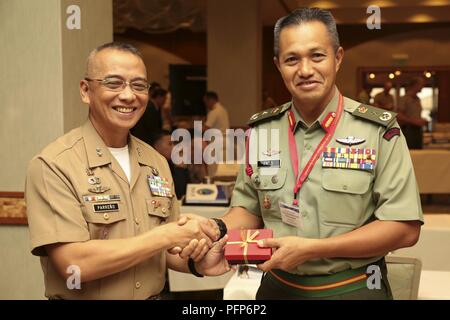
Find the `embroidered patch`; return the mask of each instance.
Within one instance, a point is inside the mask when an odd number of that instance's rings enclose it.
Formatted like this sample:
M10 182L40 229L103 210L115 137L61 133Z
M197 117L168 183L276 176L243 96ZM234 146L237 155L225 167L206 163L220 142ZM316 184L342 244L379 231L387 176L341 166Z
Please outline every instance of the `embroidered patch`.
M398 128L391 128L384 133L383 138L389 141L395 136L400 136L400 129Z

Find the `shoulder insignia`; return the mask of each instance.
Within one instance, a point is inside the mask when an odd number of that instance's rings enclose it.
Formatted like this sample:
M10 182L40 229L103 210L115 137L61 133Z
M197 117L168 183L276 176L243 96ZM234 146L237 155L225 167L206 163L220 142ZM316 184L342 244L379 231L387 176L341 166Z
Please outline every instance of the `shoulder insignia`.
M396 113L379 108L367 105L361 105L355 109L352 113L352 115L374 122L383 126L388 127L394 122L396 117Z
M388 141L389 141L395 136L400 136L400 128L396 127L394 127L389 129L383 134L383 138Z
M269 119L277 117L281 115L287 110L290 108L290 103L287 103L281 106L275 107L256 113L251 117L247 123L248 125L253 126L257 123L261 122L263 120Z

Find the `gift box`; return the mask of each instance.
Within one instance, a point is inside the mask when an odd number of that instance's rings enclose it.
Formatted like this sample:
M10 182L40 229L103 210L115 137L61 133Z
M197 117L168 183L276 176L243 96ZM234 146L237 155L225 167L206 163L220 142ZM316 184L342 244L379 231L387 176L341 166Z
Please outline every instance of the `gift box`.
M273 237L273 232L269 229L261 229L253 230L247 229L249 230L228 230L228 240L226 245L224 254L229 264L259 264L270 259L272 254L272 248L261 248L256 244L260 240Z

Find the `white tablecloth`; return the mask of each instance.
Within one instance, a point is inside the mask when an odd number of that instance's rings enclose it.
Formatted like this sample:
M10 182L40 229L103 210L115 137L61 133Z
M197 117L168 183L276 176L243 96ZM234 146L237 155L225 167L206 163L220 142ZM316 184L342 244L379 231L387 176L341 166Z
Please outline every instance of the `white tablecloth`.
M450 214L425 214L424 216L425 224L422 226L421 233L418 243L414 246L409 248L404 248L394 251L395 255L419 258L422 262L422 270L450 271L450 219Z
M419 290L418 297L419 300L428 300L432 299L437 300L450 300L450 272L442 271L437 271L423 270L421 274Z

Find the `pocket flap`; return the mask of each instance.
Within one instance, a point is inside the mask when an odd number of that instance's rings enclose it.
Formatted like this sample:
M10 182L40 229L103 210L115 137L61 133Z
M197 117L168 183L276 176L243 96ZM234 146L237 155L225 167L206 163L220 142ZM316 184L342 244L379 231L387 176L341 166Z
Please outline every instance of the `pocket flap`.
M252 180L254 187L258 190L272 190L281 188L284 184L286 179L287 172L286 168L279 168L275 174L269 175L260 175L259 173L255 174L252 176Z
M325 190L339 192L355 194L365 194L368 190L370 185L371 179L371 174L368 172L360 170L344 169L327 169L323 171L322 180L322 185Z
M148 199L146 200L147 206L147 211L149 215L157 216L162 218L166 218L170 215L172 200L171 198L163 197L153 197L152 199Z

